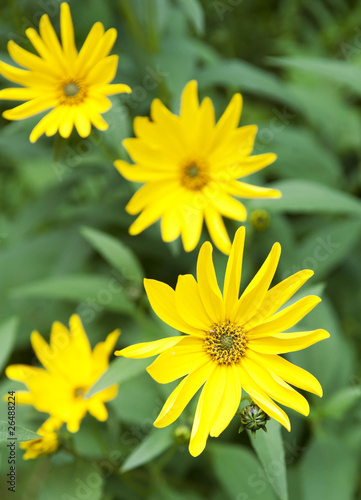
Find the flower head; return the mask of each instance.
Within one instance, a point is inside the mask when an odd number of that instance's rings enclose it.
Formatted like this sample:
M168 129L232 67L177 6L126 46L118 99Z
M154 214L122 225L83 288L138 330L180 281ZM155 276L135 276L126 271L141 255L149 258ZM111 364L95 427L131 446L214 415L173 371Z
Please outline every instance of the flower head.
M23 382L30 392L17 392L18 403L32 405L39 411L48 413L53 417L67 424L67 429L71 432L77 432L81 421L88 412L101 421L106 421L108 414L104 403L114 398L117 393L117 385L111 386L87 399L86 392L107 369L109 362L109 356L114 347L120 332L117 330L108 335L107 339L103 342L98 343L92 352L86 333L78 315L73 315L70 319L70 332L61 322L54 322L51 330L50 345L36 331L31 334L31 344L44 369L26 365L11 365L6 368L6 374L9 378Z
M255 125L238 128L242 105L242 98L240 94L235 94L220 120L216 123L212 101L207 97L199 105L196 81L191 81L186 86L182 95L180 116L174 115L157 98L153 101L151 109L151 121L145 117L136 117L134 123L135 138L126 139L122 142L136 165L119 160L115 162L116 169L127 179L146 183L132 198L125 209L131 214L142 212L131 226L129 232L135 236L160 218L162 237L165 242L173 241L181 234L185 251L192 251L199 241L204 218L212 240L223 253L229 254L231 244L221 216L241 221L246 220L247 214L244 205L232 196L247 198L280 197L280 191L250 185L236 180L263 169L277 158L272 153L251 156L257 129Z
M212 245L208 242L204 243L199 253L197 268L197 282L192 275L180 275L175 290L163 283L149 279L145 280L145 287L151 306L160 318L175 329L188 334L135 345L114 353L131 358L141 358L161 354L146 370L158 383L167 383L185 376L169 397L154 424L157 427L164 427L175 421L198 390L203 386L199 399L194 419L189 449L194 457L203 451L209 434L216 437L226 428L238 409L242 387L261 409L290 430L289 416L275 403L280 403L305 415L310 411L307 400L287 383L321 396L322 388L314 376L283 358L280 354L303 349L330 336L326 330L286 333L322 300L316 296L306 296L278 312L279 308L314 274L309 270L302 270L269 289L280 258L280 245L276 243L262 266L240 297L239 293L245 232L242 226L236 234L228 261L222 294L218 286L212 259Z
M61 3L61 44L46 14L41 17L39 25L39 34L32 28L26 29L26 34L39 55L36 55L23 49L11 40L8 44L8 50L13 60L25 69L17 68L0 61L0 73L9 80L24 87L8 88L0 91L0 99L26 101L25 103L4 112L3 116L9 120L20 120L48 110L52 110L42 118L32 131L29 141L34 142L44 133L48 136L52 136L59 130L60 135L65 138L69 137L75 125L80 137L88 137L92 124L100 130L105 130L109 127L100 114L111 108L111 103L106 96L124 92L128 93L132 90L125 84L110 84L116 73L118 59L116 55L108 56L117 36L115 28L105 32L102 24L98 22L93 26L82 48L78 54L75 44L72 20L68 3Z
M23 442L20 443L20 448L26 450L23 456L24 460L37 458L37 457L53 453L56 451L59 445L57 432L62 425L64 423L57 418L51 417L45 421L37 431L42 437L37 439Z

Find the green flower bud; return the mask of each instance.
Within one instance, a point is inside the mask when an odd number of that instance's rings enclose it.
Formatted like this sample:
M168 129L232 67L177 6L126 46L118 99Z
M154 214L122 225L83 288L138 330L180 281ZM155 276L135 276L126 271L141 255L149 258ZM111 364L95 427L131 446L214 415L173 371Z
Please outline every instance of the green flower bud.
M174 435L177 442L177 443L182 444L187 444L189 441L191 433L189 427L185 425L182 425L177 427L174 431Z
M265 210L261 209L260 209L252 211L250 216L250 220L251 224L256 231L263 231L269 227L270 223L270 217L269 213Z
M270 418L259 406L253 403L243 408L242 412L240 414L241 425L239 429L239 433L246 429L250 430L254 437L257 430L261 429L265 432L267 432L266 426L267 422Z

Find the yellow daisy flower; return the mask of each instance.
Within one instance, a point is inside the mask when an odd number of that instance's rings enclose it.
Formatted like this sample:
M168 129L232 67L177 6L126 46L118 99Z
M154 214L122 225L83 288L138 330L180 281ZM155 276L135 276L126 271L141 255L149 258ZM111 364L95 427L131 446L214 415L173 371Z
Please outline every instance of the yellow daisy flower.
M302 349L330 336L326 330L286 333L322 300L316 296L307 296L278 312L279 308L314 274L311 270L302 270L269 289L280 257L280 244L276 243L262 266L240 297L239 293L245 232L242 226L236 234L226 269L223 293L219 289L212 260L212 245L208 242L204 243L199 253L197 268L197 282L192 275L180 275L175 290L163 283L149 279L145 280L145 287L151 306L161 319L175 329L188 334L130 346L114 354L132 358L141 358L161 354L146 370L158 383L168 383L186 375L169 397L153 425L164 428L175 421L198 390L203 386L199 399L192 428L189 450L193 456L199 455L205 447L208 435L217 437L228 425L239 407L242 387L259 407L290 431L289 417L274 401L291 408L305 415L309 413L308 401L287 383L322 396L322 388L314 376L278 355Z
M17 68L0 61L0 73L9 80L24 86L17 88L8 88L0 91L0 98L27 102L3 113L4 117L9 120L20 120L51 109L34 128L30 136L30 141L34 142L44 133L48 136L52 136L59 130L60 135L65 138L69 137L75 125L80 137L87 137L90 133L92 124L100 130L105 130L109 127L100 114L111 108L111 103L106 96L124 92L128 93L132 90L125 84L110 84L116 73L118 61L118 55L108 55L114 44L117 33L115 29L110 29L105 32L102 23L98 22L93 26L78 54L75 44L72 20L68 3L61 3L61 44L46 14L41 17L39 25L39 34L32 28L26 29L26 34L39 55L34 54L23 49L13 41L9 41L8 46L9 53L13 60L25 69Z
M212 101L207 96L199 105L196 81L191 81L186 86L182 95L180 116L174 115L156 98L151 105L151 121L146 117L137 117L134 121L135 138L124 139L123 144L136 165L131 165L124 161L118 160L114 164L122 175L129 180L146 183L133 197L125 209L132 215L142 212L129 229L130 234L137 235L161 217L161 230L163 240L167 242L173 241L181 234L185 251L192 251L196 246L200 237L204 218L211 237L217 247L228 255L231 244L221 216L241 221L246 220L247 214L244 205L232 196L247 198L280 197L280 191L253 186L236 180L260 170L276 160L276 155L271 153L251 156L257 129L255 125L238 128L242 105L242 98L240 94L235 94L219 121L216 123Z
M5 373L11 379L23 382L30 392L16 392L18 403L33 405L38 411L45 412L67 424L67 429L71 432L77 432L82 419L88 412L100 421L106 421L108 414L104 403L114 398L117 394L117 384L97 393L87 400L86 395L87 391L102 374L107 370L109 362L109 356L113 349L120 333L119 329L112 332L105 341L97 344L92 352L90 345L79 316L73 315L70 319L70 332L61 322L54 322L51 330L50 345L36 331L31 334L31 344L39 360L46 369L24 365L11 365L7 367Z
M25 460L37 458L37 457L53 453L58 449L59 443L57 433L63 423L62 421L56 418L51 417L47 419L36 432L43 437L37 439L23 442L20 443L20 448L26 450L23 456Z

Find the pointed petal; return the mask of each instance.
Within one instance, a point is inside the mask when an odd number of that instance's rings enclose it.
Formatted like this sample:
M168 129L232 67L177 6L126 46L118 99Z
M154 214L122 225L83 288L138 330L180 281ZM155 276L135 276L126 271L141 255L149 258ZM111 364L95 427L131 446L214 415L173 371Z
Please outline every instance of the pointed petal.
M198 286L202 302L209 316L214 322L218 322L224 319L224 307L221 292L218 285L213 262L212 257L213 248L209 242L205 242L202 246L199 253L197 264L197 276Z
M68 64L73 68L77 55L77 50L75 45L73 25L69 5L64 2L61 5L61 36L63 51Z
M161 428L169 425L175 421L180 415L186 406L206 380L214 369L214 364L211 362L207 362L189 374L175 389L168 398L154 424L155 427Z
M279 190L269 188L265 188L244 183L244 182L235 181L231 181L228 186L228 191L230 194L244 198L278 198L282 195Z
M227 427L237 411L240 403L241 395L241 386L237 367L233 364L224 367L226 368L226 381L223 395L216 414L214 418L210 432L210 436L214 437L218 437L221 432Z
M231 243L228 234L221 216L213 207L207 206L205 210L205 219L209 233L214 243L220 251L228 255L231 249Z
M241 279L243 254L245 237L245 227L241 226L236 232L229 258L228 259L224 283L223 293L225 308L225 316L228 318L234 305L238 299Z
M247 347L259 353L270 354L279 354L301 350L306 348L321 340L328 338L330 336L327 331L321 329L307 332L281 333L266 337L248 340Z
M207 313L202 303L197 283L192 275L179 275L175 291L175 302L178 313L187 323L196 328L203 331L208 331L212 324L212 320Z
M170 337L151 342L139 343L117 351L116 350L114 354L117 356L123 356L128 358L137 359L145 358L156 355L171 347L175 345L182 340L185 336L178 336L176 337Z

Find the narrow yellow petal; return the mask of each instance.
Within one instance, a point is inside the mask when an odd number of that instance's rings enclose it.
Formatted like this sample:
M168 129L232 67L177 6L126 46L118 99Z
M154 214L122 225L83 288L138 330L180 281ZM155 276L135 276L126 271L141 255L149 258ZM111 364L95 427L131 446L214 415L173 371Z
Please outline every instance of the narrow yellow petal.
M194 337L188 337L169 349L160 354L156 360L147 368L148 373L152 376L153 379L160 383L168 383L173 381L188 374L202 365L209 361L209 357L204 351L202 339Z
M114 79L116 73L118 62L119 57L116 55L111 55L106 58L102 59L96 64L90 70L86 77L87 82L91 85L103 85L108 83Z
M311 374L305 370L295 365L278 355L260 354L250 349L247 352L247 356L262 366L266 367L271 373L277 374L280 378L297 387L315 394L321 397L323 393L322 388L318 380Z
M246 198L279 198L281 195L280 191L275 189L259 187L260 186L254 186L243 182L235 181L230 182L227 190L231 194L241 197Z
M213 241L219 250L224 253L228 255L231 249L231 243L228 234L221 216L218 211L211 207L212 206L207 206L205 213L205 219L210 236Z
M136 344L128 347L121 350L115 351L115 356L123 356L129 358L138 359L145 358L156 355L171 347L175 345L179 342L185 337L181 336L178 336L176 337L170 337L162 339L155 341Z
M153 310L161 320L180 332L203 337L203 331L185 322L183 318L179 314L176 307L176 302L175 291L166 284L155 280L148 279L144 279L144 286L150 303Z
M239 372L241 384L244 389L250 396L255 403L265 412L271 417L273 418L286 428L289 432L291 428L289 419L286 413L276 404L269 397L266 393L249 375L242 365L238 365Z
M221 402L225 387L226 381L227 367L224 365L217 365L209 376L199 399L194 419L191 433L191 437L189 445L189 451L192 456L196 457L204 450L209 433L218 407Z
M177 311L180 317L186 322L195 328L205 331L205 332L209 330L213 322L207 313L203 305L197 284L193 276L188 274L189 275L179 275L175 291L175 302Z
M33 405L34 403L33 396L31 392L21 391L16 391L16 404Z
M175 207L174 209L170 209L163 214L161 221L161 232L163 241L169 242L175 240L180 234L182 225L182 221L179 208Z
M236 323L240 323L243 325L257 313L264 299L276 271L281 253L281 247L279 243L275 243L272 248L267 258L259 270L249 284L240 298L235 305L231 313L231 320Z
M183 380L170 395L164 405L159 415L155 421L153 426L160 428L167 426L174 422L180 415L186 406L195 394L204 383L214 369L214 365L212 362L208 362L192 372L186 377Z
M186 123L193 124L195 115L198 111L199 107L198 95L197 86L197 81L192 79L185 87L182 93L181 104L181 109L180 114L182 118Z
M229 104L221 117L218 122L216 126L216 138L217 142L222 142L226 136L230 133L237 127L239 122L242 109L242 98L241 94L236 93L232 98Z
M91 122L86 112L86 108L84 105L83 107L79 107L76 111L75 116L74 123L78 133L82 138L88 137L91 131Z
M51 64L57 64L63 71L67 71L68 66L67 61L64 55L62 47L47 14L44 14L39 21L39 31L41 38L36 36L38 34L30 32L31 28L26 31L28 37L40 54L43 57Z
M265 337L283 332L292 327L311 311L315 306L321 302L320 298L316 296L306 296L298 301L270 317L268 320L249 330L248 333L250 339L258 339L262 337Z
M210 436L214 437L218 437L223 430L227 427L237 411L240 403L241 395L241 386L237 366L233 364L226 366L226 381L223 395L216 414L215 415L210 432Z
M77 314L73 314L70 318L69 322L70 332L71 336L72 348L77 351L79 357L83 358L88 357L90 358L91 354L91 347L87 336L83 326L80 318Z
M225 276L223 291L223 295L225 308L225 317L229 319L232 308L238 299L241 279L243 255L245 236L245 227L241 226L237 231L235 235L227 265Z
M220 184L213 182L209 187L209 198L215 209L219 211L222 215L234 220L240 221L244 221L247 217L247 213L246 209L242 203L228 195L224 190L224 187ZM204 191L207 193L207 190Z
M25 68L29 69L33 71L42 73L45 72L54 72L55 74L59 74L54 67L47 65L45 61L41 58L17 45L14 41L10 40L7 47L10 55L14 61Z
M61 36L63 51L68 64L71 67L73 67L77 56L77 50L75 45L73 25L69 5L64 2L61 5Z
M203 212L200 210L195 210L190 213L187 209L182 211L183 218L181 228L181 235L185 251L188 252L193 251L199 241L201 235L203 224Z
M106 95L113 95L121 93L131 93L132 91L130 87L128 85L124 84L110 84L106 85L103 85L98 88L97 86L96 90L99 92Z
M268 394L275 400L280 403L291 408L300 413L306 416L309 414L309 405L307 401L304 397L283 381L276 375L272 376L268 370L247 356L245 356L242 361L242 365L254 381Z
M244 326L249 330L260 324L270 318L283 304L287 302L308 279L313 276L314 272L310 270L301 270L276 285L267 292L257 314L250 319Z
M212 256L213 249L211 244L209 242L205 242L202 246L199 253L197 264L197 276L198 286L201 298L201 299L209 317L215 322L220 322L224 317L225 312L221 292L218 285L213 263Z
M268 337L258 338L254 340L252 338L247 342L247 347L259 353L270 354L279 354L301 350L306 348L330 336L327 331L321 329L307 332L281 333Z

